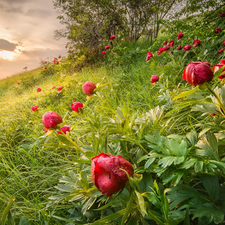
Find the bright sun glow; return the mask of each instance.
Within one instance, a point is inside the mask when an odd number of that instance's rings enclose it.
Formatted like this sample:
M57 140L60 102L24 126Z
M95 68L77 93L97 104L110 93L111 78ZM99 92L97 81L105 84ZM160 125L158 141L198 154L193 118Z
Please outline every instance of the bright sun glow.
M1 52L0 50L0 59L11 60L13 60L15 55L17 54L14 52L2 50Z

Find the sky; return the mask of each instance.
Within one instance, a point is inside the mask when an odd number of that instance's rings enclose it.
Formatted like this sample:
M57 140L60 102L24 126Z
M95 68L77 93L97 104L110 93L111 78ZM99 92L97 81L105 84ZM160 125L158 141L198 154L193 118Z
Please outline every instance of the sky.
M54 31L63 28L58 19L56 18L58 14L56 9L54 9L53 2L52 0L0 0L0 79L2 79L23 72L25 67L29 70L35 69L41 65L41 60L48 60L60 56L67 56L67 51L65 47L67 41L64 37L57 41L54 37Z

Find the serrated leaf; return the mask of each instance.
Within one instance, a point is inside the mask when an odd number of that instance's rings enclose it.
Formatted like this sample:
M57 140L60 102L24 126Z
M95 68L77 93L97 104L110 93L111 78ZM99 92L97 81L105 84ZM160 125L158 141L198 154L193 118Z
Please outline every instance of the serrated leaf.
M187 139L188 139L193 146L196 145L198 137L197 135L197 131L196 133L193 129L192 131L186 134Z

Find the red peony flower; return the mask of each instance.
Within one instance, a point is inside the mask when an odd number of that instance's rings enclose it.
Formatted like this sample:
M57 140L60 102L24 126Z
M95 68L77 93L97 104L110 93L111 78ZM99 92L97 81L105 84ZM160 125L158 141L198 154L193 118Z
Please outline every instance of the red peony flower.
M218 54L221 54L224 50L224 48L218 50Z
M19 83L21 82L17 82L17 85L21 84Z
M94 54L95 54L95 52L91 52Z
M153 75L151 78L151 83L154 83L158 81L159 79L159 78L157 75Z
M112 40L117 36L113 35L109 38Z
M221 13L220 12L220 17L225 17L225 12Z
M159 55L163 52L160 51L158 51L157 54Z
M63 132L63 133L67 134L66 133L70 131L71 128L68 126L64 126L60 128ZM58 134L62 134L60 130L59 132L57 129L57 132Z
M106 50L110 48L110 46L105 46L105 48Z
M47 69L47 67L44 67L44 69Z
M59 85L59 89L58 87L57 91L61 91L63 88L62 84L60 87Z
M213 72L210 67L210 64L207 62L192 62L194 63L189 63L185 68L183 72L183 79L187 81L190 84L195 86L198 85L202 84L213 79Z
M40 92L41 90L41 88L37 88L37 92Z
M56 60L52 61L55 63L53 64L58 64L60 63Z
M103 56L106 52L107 51L102 51L101 53Z
M213 69L212 67L214 73L222 67L225 66L225 60L220 60L221 64L217 64L213 65ZM225 74L218 76L219 79L221 79L225 78ZM222 72L221 73L225 71L225 67Z
M201 43L202 42L198 39L197 39L193 41L192 45L196 45L192 48L194 48L200 45Z
M178 40L182 38L183 37L183 33L179 32L177 36L178 38Z
M225 39L222 43L223 46L225 46Z
M61 55L59 55L58 58L59 60L61 57Z
M163 49L163 51L165 51L169 49L171 47L169 46L164 46Z
M187 46L183 46L183 51L185 51L190 50L192 46L190 45L185 45Z
M146 56L146 61L149 61L150 58L154 56L151 52L148 51L147 58Z
M172 54L173 54L173 51L168 51Z
M166 39L163 43L163 45L168 45L166 44L168 43Z
M42 120L42 122L45 127L45 128L49 129L50 128L56 128L58 124L62 123L62 117L57 113L53 111L48 111L50 112L47 112L43 115Z
M93 83L89 81L85 82L84 82L82 87L83 91L87 96L91 96L93 94L96 87L97 86Z
M125 183L129 181L129 180L125 172L120 169L122 169L126 170L129 175L129 176L133 177L133 174L134 170L132 164L120 156L118 154L117 156L109 154L103 153L102 153L97 156L93 158L92 157L91 170L91 174L92 180L95 185L103 195L107 195L109 197L120 190L125 186Z
M173 47L174 43L174 40L170 40L170 41L168 45L169 47Z
M32 107L32 111L36 111L39 107L36 105Z
M177 50L181 50L182 48L182 46L180 44L177 48Z
M78 113L80 113L78 112L83 110L83 104L80 102L73 102L71 105L71 109Z
M215 33L220 33L222 31L221 28L217 28L215 31Z
M47 64L47 61L43 62L46 64Z

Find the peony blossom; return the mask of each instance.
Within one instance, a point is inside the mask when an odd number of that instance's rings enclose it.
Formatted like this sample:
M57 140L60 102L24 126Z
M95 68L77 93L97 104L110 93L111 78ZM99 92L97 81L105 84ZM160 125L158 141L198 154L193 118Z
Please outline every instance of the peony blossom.
M58 134L62 134L62 132L64 133L67 134L67 132L69 132L71 128L69 126L64 126L60 128L61 129L61 131L59 131L57 130L57 132ZM61 132L61 131L63 131Z
M83 91L87 96L91 96L93 94L96 87L97 86L93 83L89 81L85 82L84 82L82 87Z
M110 36L111 41L112 40L116 38L115 37L117 36L114 35Z
M168 45L169 47L173 47L174 43L174 40L170 40L170 41Z
M37 92L40 92L41 90L41 88L37 88Z
M47 67L44 67L44 69L47 69Z
M78 113L83 110L83 104L80 102L73 102L71 105L71 109Z
M159 77L157 75L153 75L151 78L151 83L153 83L153 84L159 80Z
M53 111L51 111L44 113L44 114L42 118L42 122L45 127L45 128L49 129L50 128L56 128L58 124L62 123L62 117L57 113Z
M192 46L190 45L185 45L187 46L183 46L183 51L187 51L191 49Z
M181 50L182 48L182 46L180 44L177 48L177 50Z
M21 82L17 82L17 85L21 84L19 83Z
M158 51L157 54L159 55L163 52L160 51Z
M173 51L168 51L172 54L173 54Z
M183 37L183 33L179 32L177 36L178 38L178 40L182 38Z
M220 12L220 17L225 17L225 12L221 13Z
M213 79L213 72L210 67L210 64L207 62L192 62L194 63L189 63L185 68L183 72L183 76L182 78L188 82L190 84L195 86L198 85L202 84Z
M36 111L39 107L36 105L32 107L32 111Z
M57 91L61 91L63 88L62 84L60 87L59 85L59 89L58 87Z
M220 60L221 64L217 64L213 65L213 69L212 67L214 73L222 67L225 66L225 60ZM219 79L221 79L225 78L225 74L218 76ZM220 73L225 72L225 67L222 72Z
M166 39L163 43L163 45L168 45L166 44L168 43Z
M222 31L221 28L217 28L214 32L216 33L220 33Z
M103 153L102 153L97 156L93 158L92 157L91 170L91 174L92 180L95 185L103 195L107 195L109 197L113 195L115 193L122 189L129 180L126 173L122 170L126 170L130 177L133 177L134 170L132 164L120 156L118 154L117 156L109 154Z
M149 61L150 58L154 56L151 52L148 51L147 58L146 56L146 61Z
M218 50L218 54L221 54L224 50L224 48Z
M105 46L105 48L106 50L110 48L110 46Z
M169 46L164 46L163 49L163 51L165 51L169 49L171 47Z
M197 39L193 41L192 45L194 45L194 47L192 48L194 48L200 45L201 43L202 42L198 39Z
M58 64L60 63L56 60L52 61L55 63L53 64Z
M59 60L61 57L61 55L59 55L58 58Z
M107 51L102 51L101 53L103 56L106 52Z
M225 39L222 43L223 46L225 46Z

